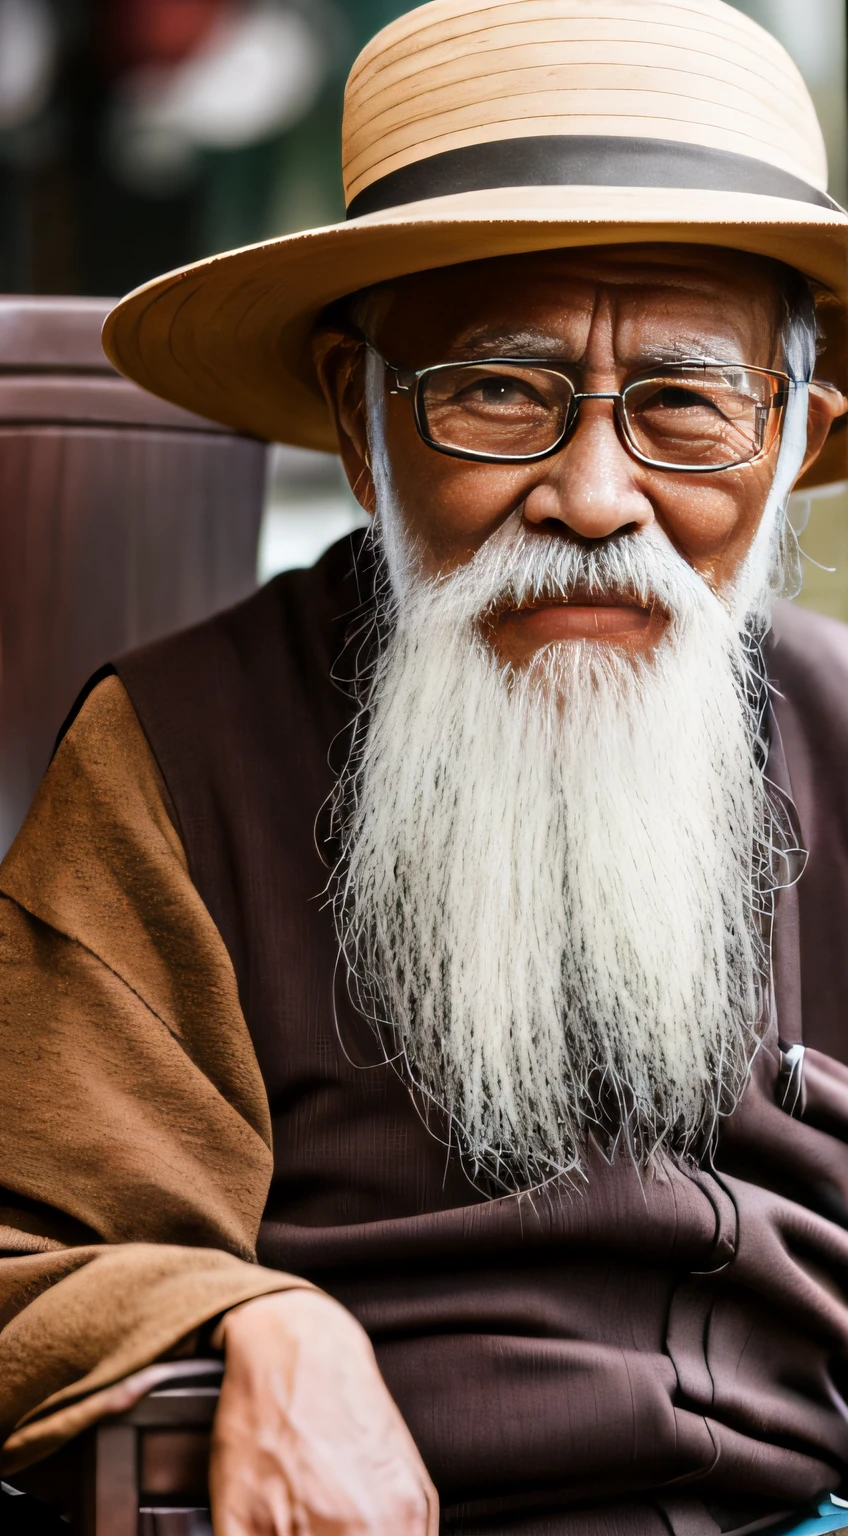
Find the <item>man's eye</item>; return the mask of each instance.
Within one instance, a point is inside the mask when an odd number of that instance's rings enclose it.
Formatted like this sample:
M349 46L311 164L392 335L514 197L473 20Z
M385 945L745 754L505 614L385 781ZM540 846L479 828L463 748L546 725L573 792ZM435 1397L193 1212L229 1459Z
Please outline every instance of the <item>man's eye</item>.
M503 408L526 404L541 405L545 403L537 391L527 382L507 376L484 377L469 383L459 391L456 397L457 402Z
M698 409L713 412L719 412L719 404L708 394L694 389L673 385L667 385L658 389L646 400L642 403L642 409L656 409L680 411Z

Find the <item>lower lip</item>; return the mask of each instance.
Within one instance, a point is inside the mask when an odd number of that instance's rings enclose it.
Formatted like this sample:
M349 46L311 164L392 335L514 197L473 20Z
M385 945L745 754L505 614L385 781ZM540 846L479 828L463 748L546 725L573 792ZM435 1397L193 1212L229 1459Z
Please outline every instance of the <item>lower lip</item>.
M580 639L615 640L643 633L651 626L651 611L638 606L616 605L588 605L561 603L533 609L515 610L501 615L497 626L503 631L511 631L516 638L520 635L523 641L537 647L558 641Z

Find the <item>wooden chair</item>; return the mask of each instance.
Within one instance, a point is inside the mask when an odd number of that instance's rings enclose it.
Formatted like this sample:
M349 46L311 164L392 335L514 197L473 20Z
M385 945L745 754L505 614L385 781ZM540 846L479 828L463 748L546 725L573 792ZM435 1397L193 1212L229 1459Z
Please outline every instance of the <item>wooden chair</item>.
M248 594L255 587L258 537L264 494L266 447L165 403L120 377L105 360L99 338L107 300L0 297L0 856L13 839L48 762L57 731L87 677L114 655L196 621Z
M197 1536L209 1536L207 1480L211 1425L219 1394L223 1368L218 1361L187 1361L150 1367L126 1383L147 1389L130 1410L106 1419L52 1456L9 1478L12 1485L64 1516L69 1536Z

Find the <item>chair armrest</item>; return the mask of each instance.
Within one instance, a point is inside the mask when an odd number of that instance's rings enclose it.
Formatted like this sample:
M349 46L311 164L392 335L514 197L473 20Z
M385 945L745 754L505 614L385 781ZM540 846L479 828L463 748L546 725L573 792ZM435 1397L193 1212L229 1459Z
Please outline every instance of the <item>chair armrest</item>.
M153 1365L124 1380L129 1395L136 1396L133 1405L110 1421L114 1423L130 1424L138 1428L163 1429L171 1427L207 1427L211 1425L217 1405L223 1374L223 1363L217 1360L192 1360Z
M56 1453L13 1477L13 1486L59 1510L71 1520L73 1530L84 1536L135 1536L157 1509L204 1508L208 1502L207 1482L211 1427L219 1396L224 1367L220 1361L196 1360L157 1364L143 1369L122 1382L118 1400L128 1405L121 1412L111 1414Z

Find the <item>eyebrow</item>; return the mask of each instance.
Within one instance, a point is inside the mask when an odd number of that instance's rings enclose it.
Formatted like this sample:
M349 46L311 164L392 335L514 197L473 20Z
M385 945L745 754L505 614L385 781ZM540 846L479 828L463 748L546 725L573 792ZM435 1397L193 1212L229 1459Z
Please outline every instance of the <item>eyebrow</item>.
M451 354L458 356L492 356L561 357L563 352L563 342L546 332L534 329L506 330L493 326L482 326L462 333L450 347Z
M709 361L719 357L721 349L717 352L715 345L709 346L706 342L682 341L675 341L657 345L650 359L659 363L673 363L686 360ZM737 361L731 357L728 361Z
M481 326L462 333L450 347L448 360L459 360L489 357L544 358L580 364L581 358L564 359L564 348L561 340L544 331L533 329L501 329L494 326ZM658 344L640 358L630 360L630 367L648 366L694 359L705 362L718 356L714 347L702 342L672 340Z

